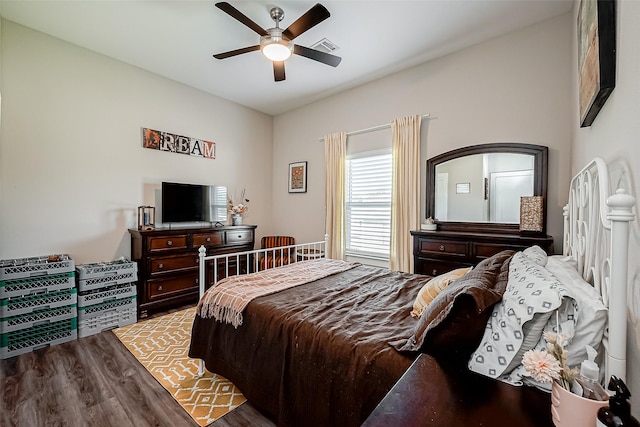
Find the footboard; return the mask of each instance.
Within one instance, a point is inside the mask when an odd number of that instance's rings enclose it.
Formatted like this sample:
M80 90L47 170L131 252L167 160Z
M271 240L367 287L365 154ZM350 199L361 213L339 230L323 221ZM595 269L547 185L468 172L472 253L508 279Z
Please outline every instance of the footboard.
M201 299L207 288L207 284L214 286L220 279L230 276L241 274L247 274L268 269L295 262L321 258L325 258L328 236L325 236L325 240L301 244L233 253L207 256L205 246L199 246L199 295ZM207 267L212 268L212 280L207 280Z

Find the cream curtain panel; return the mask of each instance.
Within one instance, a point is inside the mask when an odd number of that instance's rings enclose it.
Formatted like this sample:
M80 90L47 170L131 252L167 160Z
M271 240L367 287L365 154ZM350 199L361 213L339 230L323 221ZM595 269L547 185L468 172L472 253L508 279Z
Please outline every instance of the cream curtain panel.
M345 197L346 185L345 168L346 170L346 144L347 136L345 132L340 132L324 136L325 146L325 196L326 216L325 229L329 236L328 246L326 249L328 258L343 260L345 257L346 235Z
M389 265L390 269L407 272L413 272L412 241L410 231L420 228L419 212L420 188L419 182L420 172L420 132L422 117L417 115L394 120L391 124L392 130L392 195L391 218L391 241Z

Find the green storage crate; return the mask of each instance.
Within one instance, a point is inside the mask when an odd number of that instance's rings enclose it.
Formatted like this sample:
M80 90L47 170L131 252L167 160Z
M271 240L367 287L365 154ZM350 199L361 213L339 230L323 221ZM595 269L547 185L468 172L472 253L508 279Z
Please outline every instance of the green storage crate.
M69 272L65 273L35 277L30 277L10 280L0 281L0 299L26 295L36 293L55 291L63 289L67 289L75 287L75 272Z
M40 325L25 329L0 335L0 359L5 359L36 350L70 341L77 339L77 318L73 318L44 325Z

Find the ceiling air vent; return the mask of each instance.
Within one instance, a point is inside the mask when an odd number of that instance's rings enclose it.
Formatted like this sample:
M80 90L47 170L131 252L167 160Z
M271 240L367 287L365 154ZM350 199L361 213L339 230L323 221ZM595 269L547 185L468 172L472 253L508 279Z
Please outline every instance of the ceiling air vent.
M311 48L325 53L331 53L339 49L337 45L325 38L323 38L323 39L316 43L311 46Z

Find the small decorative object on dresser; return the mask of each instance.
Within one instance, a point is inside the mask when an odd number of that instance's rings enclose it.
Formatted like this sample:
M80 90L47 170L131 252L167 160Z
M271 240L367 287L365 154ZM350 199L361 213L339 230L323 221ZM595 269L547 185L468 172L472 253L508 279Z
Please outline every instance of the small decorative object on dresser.
M239 203L235 204L231 198L228 202L229 206L229 212L231 213L232 225L237 226L242 225L243 218L242 215L248 212L248 207L249 199L245 198L245 190L243 188Z
M543 196L522 196L520 199L520 232L537 232L539 233L543 231L544 227Z
M138 206L138 230L151 230L155 229L155 207L149 206Z
M433 219L433 218L430 217L425 220L423 224L421 224L421 230L432 231L438 230L437 229L437 225Z

